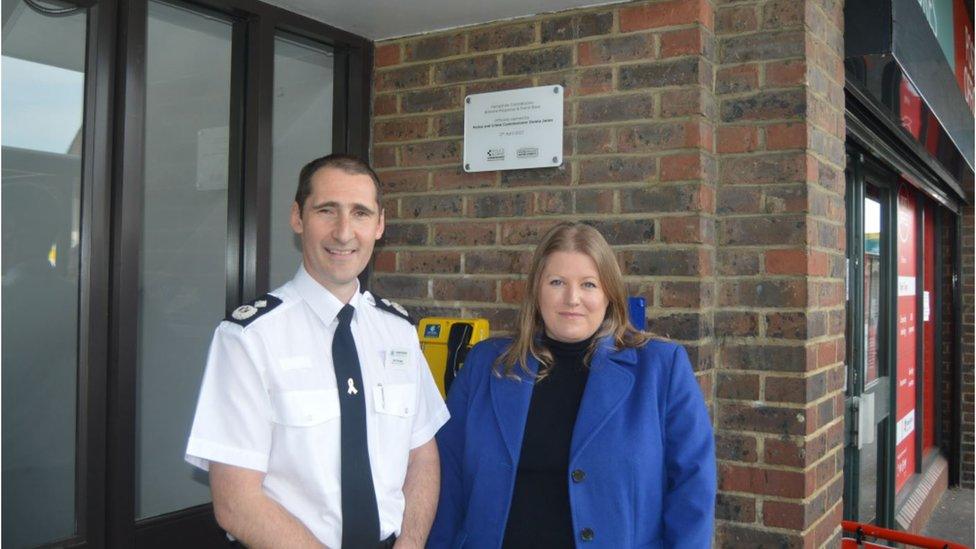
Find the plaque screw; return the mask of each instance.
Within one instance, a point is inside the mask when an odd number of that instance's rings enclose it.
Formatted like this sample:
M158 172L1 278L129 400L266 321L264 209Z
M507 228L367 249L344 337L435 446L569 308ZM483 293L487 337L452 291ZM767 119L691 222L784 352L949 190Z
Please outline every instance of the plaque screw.
M552 159L553 164L554 163L558 163L558 158L554 156Z
M465 165L465 170L470 170L470 165L471 164L467 163Z
M470 104L471 100L470 97L467 97L465 100L467 104Z
M553 88L553 92L554 94L558 94L559 92L559 87L557 86Z

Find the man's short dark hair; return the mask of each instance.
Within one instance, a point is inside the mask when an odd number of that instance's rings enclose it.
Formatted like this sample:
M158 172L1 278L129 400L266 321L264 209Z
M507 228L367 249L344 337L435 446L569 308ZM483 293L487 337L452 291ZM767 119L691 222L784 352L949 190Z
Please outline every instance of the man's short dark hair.
M295 197L295 201L301 213L305 202L311 193L311 178L320 170L328 168L336 169L348 174L359 175L367 175L373 180L376 197L377 206L382 209L381 191L379 178L372 168L363 160L355 156L343 154L332 154L312 160L301 169L298 186Z

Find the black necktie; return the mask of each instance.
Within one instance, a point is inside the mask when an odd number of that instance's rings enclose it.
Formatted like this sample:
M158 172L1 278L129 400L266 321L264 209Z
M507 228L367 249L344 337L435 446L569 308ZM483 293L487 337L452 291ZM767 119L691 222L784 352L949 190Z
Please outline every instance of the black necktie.
M351 332L350 323L355 308L346 303L338 314L339 323L334 336L332 345L333 363L338 388L341 417L341 473L342 549L359 549L376 547L380 537L378 512L372 477L367 444L365 393L356 346Z

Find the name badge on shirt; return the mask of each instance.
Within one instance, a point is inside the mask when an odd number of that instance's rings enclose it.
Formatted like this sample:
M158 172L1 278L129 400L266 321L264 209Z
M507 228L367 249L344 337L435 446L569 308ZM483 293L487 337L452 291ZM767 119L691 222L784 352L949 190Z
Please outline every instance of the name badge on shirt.
M409 351L404 349L393 349L386 351L385 362L385 368L393 370L402 370L406 368L409 358Z

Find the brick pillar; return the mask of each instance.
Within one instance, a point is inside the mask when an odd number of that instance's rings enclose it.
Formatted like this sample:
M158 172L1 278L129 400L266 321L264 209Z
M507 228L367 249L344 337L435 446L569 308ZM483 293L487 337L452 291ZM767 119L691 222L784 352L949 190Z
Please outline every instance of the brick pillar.
M838 545L843 492L844 268L844 149L842 3L816 0L770 0L745 2L720 2L716 14L718 57L715 91L718 101L717 147L719 170L717 201L718 226L716 336L719 341L715 400L720 481L717 542L723 547L817 547Z

